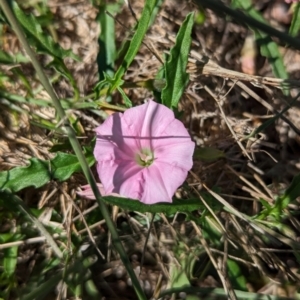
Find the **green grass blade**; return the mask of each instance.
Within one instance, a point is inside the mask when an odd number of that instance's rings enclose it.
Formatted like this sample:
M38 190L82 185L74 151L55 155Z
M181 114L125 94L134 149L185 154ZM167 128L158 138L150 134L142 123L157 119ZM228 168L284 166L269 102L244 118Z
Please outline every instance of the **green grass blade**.
M300 173L294 177L290 186L288 187L283 196L279 197L280 198L276 201L282 203L282 207L285 208L289 203L293 201L298 197L300 196Z
M297 3L294 8L293 16L291 25L289 29L289 34L292 36L296 36L298 34L300 27L300 3Z
M38 52L48 54L54 57L60 58L62 59L66 57L70 57L74 59L78 60L78 57L70 50L65 50L57 43L55 43L51 36L44 33L36 17L32 14L28 15L24 13L22 9L21 9L14 0L12 5L15 15L22 26L26 30L27 37L30 41L36 48Z
M131 199L126 199L122 197L108 196L102 198L106 203L111 205L115 205L125 210L132 211L137 211L143 213L149 212L150 213L159 213L174 214L177 212L189 212L194 211L200 208L204 208L202 202L198 199L188 199L182 200L174 199L172 203L166 203L162 202L157 204L149 205L142 203L139 201Z
M121 65L117 71L114 78L114 84L110 90L113 91L119 84L119 82L126 71L135 57L139 49L144 37L146 33L151 19L152 13L154 9L156 6L157 0L147 0L140 19L138 24L136 32L134 34L127 52Z
M32 14L27 15L23 11L17 4L14 0L12 7L18 20L23 27L26 33L27 39L30 41L31 45L34 45L38 53L44 53L49 55L53 58L52 62L47 67L53 67L59 72L66 78L70 81L74 90L75 99L78 99L79 95L79 91L75 81L72 75L65 65L63 60L65 57L69 57L75 60L80 60L71 50L66 50L62 48L59 44L54 41L50 35L45 33L39 23L36 17Z
M98 41L99 47L99 52L97 56L97 61L99 73L99 79L100 81L104 80L104 72L111 77L114 75L114 63L116 55L115 34L115 20L105 12L108 11L112 14L115 14L120 8L120 4L109 4L105 3L99 7L99 12L96 18L100 26L101 33L100 33Z
M190 13L186 18L183 23L177 35L175 44L173 48L171 49L169 58L165 65L165 71L166 85L162 92L161 96L163 104L172 109L177 108L178 104L186 86L188 84L189 78L186 69L191 42L191 33L194 22L194 13Z
M13 275L14 275L16 269L18 254L18 247L16 246L11 247L6 249L4 249L3 255L4 253L3 262L3 266L5 274L9 277Z

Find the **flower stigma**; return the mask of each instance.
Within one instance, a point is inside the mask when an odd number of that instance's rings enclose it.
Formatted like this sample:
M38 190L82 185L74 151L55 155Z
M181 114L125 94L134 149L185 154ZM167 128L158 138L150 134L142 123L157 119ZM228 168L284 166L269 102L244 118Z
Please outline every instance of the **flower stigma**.
M147 167L151 165L152 164L154 160L154 156L152 152L148 149L143 149L138 153L136 155L136 160L139 165L143 167Z

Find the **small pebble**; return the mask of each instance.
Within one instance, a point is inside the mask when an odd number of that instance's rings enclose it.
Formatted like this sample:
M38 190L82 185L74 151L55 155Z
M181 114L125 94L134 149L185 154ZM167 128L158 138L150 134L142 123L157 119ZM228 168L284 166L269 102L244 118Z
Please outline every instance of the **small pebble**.
M113 275L114 274L116 278L120 279L121 278L125 275L126 272L124 267L119 265L120 266L116 266L113 271Z
M145 280L144 283L144 290L147 296L151 295L152 293L152 288L150 282L147 280Z

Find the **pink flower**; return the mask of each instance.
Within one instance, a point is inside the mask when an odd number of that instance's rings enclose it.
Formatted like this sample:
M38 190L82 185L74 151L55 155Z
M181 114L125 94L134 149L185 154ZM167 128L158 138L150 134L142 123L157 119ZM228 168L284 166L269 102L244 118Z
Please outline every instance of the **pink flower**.
M286 3L299 2L299 0L285 0Z
M97 169L101 183L103 183L104 195L115 193L125 197L137 199L146 204L153 204L159 202L172 202L172 197L178 188L184 181L193 164L192 157L195 146L183 124L179 120L175 119L173 112L165 106L150 100L146 104L131 108L122 113L115 113L107 118L103 124L96 129L97 137L96 145L94 151L94 155L97 161Z

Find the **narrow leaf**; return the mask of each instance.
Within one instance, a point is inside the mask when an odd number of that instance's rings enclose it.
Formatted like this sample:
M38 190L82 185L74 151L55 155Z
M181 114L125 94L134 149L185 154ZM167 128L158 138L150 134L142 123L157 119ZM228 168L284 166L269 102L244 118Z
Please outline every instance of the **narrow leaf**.
M198 199L179 200L177 199L173 200L173 203L160 203L152 205L148 205L144 204L137 200L111 196L107 196L102 199L108 204L115 205L123 209L131 211L137 211L143 213L147 212L154 213L162 213L173 214L177 212L189 212L194 211L200 208L203 208L202 202Z
M289 34L292 36L296 36L298 34L300 27L300 3L296 3L294 7L293 16L291 25L289 29Z
M280 197L282 202L284 203L284 207L286 207L290 202L295 200L296 198L300 196L300 173L294 177L290 186L288 187L283 196Z
M201 147L203 148L196 149L194 155L194 159L199 159L205 161L212 161L216 160L220 158L224 158L225 157L225 153L222 151L212 147Z
M101 82L104 78L104 72L112 77L114 74L114 61L116 56L115 35L115 23L114 19L105 12L107 11L111 13L111 14L115 14L120 8L120 4L109 4L104 2L99 8L99 13L96 19L99 23L100 27L100 33L98 41L99 45L99 52L97 57L97 61L99 73L99 78Z
M127 52L121 65L117 71L114 78L114 84L112 88L111 87L111 91L115 89L119 84L119 82L122 77L135 57L135 56L139 49L148 28L149 24L151 20L152 13L156 5L157 0L147 0L146 2L145 0L145 5L135 33L134 34Z
M123 99L126 106L127 107L129 108L132 107L132 103L131 101L127 96L124 91L121 87L117 87L118 90L122 96Z
M70 50L65 50L57 43L55 43L51 36L44 33L36 17L32 14L28 15L23 12L14 0L13 2L13 10L18 20L25 30L28 38L35 46L39 52L41 52L60 58L70 57L74 59L78 60L78 57Z
M162 103L170 108L177 108L178 104L187 84L188 84L189 78L186 69L191 42L191 33L194 22L194 13L190 13L186 18L183 23L177 35L175 44L173 48L171 49L169 58L165 65L165 69L166 85L162 92Z
M16 265L17 265L18 251L18 247L16 246L11 247L6 249L4 249L3 268L6 276L10 277L11 276L15 273Z
M234 288L238 289L242 291L247 291L247 285L246 287L247 282L245 276L244 278L243 272L237 262L233 260L229 259L227 259L227 262L228 276Z
M3 64L9 64L24 63L28 63L30 60L26 57L20 53L17 53L13 56L12 56L6 52L0 50L0 63Z

